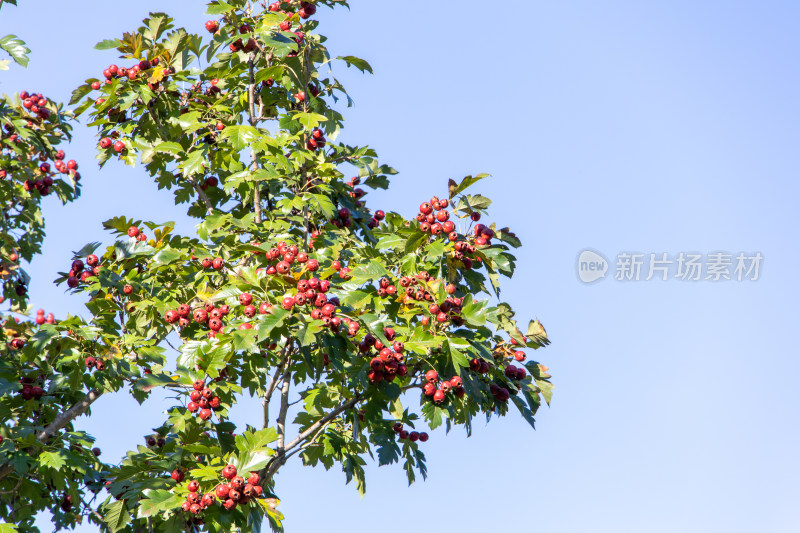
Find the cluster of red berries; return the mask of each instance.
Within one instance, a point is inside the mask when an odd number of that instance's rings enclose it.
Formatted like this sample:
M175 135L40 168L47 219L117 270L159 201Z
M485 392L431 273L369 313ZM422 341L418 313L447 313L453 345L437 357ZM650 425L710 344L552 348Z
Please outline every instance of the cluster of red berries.
M384 328L384 333L388 341L394 341L391 347L385 346L382 341L376 338L370 333L366 334L364 338L358 345L359 352L366 357L372 356L370 363L370 370L368 374L368 379L371 384L376 384L384 380L390 382L394 380L396 376L406 376L408 372L404 359L405 345L400 341L395 339L396 335L393 328ZM372 352L373 348L377 351L377 356Z
M80 282L86 282L90 277L99 275L100 269L100 264L99 259L96 255L92 254L86 257L86 265L82 260L77 259L72 262L70 271L68 273L67 284L69 288L74 288L78 286Z
M229 483L219 483L214 491L203 494L200 491L200 484L195 479L186 484L189 491L186 501L182 504L181 509L192 514L197 514L211 506L218 500L222 501L222 506L227 510L233 510L238 505L247 505L252 498L260 497L263 493L263 488L259 485L260 477L258 473L252 471L246 480L241 476L237 475L237 469L232 465L227 465L222 469L221 474ZM178 483L183 482L185 475L181 469L175 469L170 476Z
M246 43L240 38L229 45L229 49L233 52L243 51L247 53L254 52L258 47L257 43L254 38L249 38ZM219 24L214 21L208 21L206 24L206 29L215 34L219 28ZM239 27L239 34L247 34L252 33L253 29L249 24L244 24Z
M490 392L494 397L497 402L503 403L507 401L510 397L510 393L508 389L493 383L490 386Z
M14 350L18 350L22 349L25 345L26 344L25 340L19 337L16 337L11 340L9 344L11 349Z
M44 390L42 386L42 381L38 381L28 377L18 379L22 386L19 392L23 399L27 401L32 399L39 400L44 394Z
M368 228L373 229L379 226L380 221L384 220L385 216L385 212L381 210L376 210L373 217L368 220L367 224Z
M218 257L212 259L210 258L205 258L200 261L204 269L213 269L218 271L224 269L225 263L223 259Z
M147 240L147 236L136 226L130 226L127 231L127 235L132 238L134 238L139 242L143 242Z
M316 13L316 7L313 3L305 1L300 1L300 8L298 11L299 18L306 19L312 16ZM268 10L274 12L278 12L282 10L284 4L288 4L285 2L278 1L269 5Z
M215 395L212 389L208 388L202 380L198 380L193 383L193 389L190 395L190 401L186 408L193 414L197 413L198 417L205 421L210 419L212 415L212 409L215 410L221 408L221 402L219 397Z
M51 156L54 162L52 165L47 161L51 157L46 153L42 152L38 156L40 163L38 169L42 176L34 180L24 180L23 187L27 191L37 190L42 196L46 196L50 194L54 180L53 176L57 174L70 174L76 182L80 180L80 173L77 172L78 164L75 160L64 161L65 155L64 150L59 150ZM0 170L0 179L4 179L9 176L9 172L5 169Z
M521 380L525 378L527 374L526 369L522 367L518 367L511 365L507 365L504 371L506 377L512 380Z
M324 136L322 131L318 128L314 128L311 135L306 142L306 148L312 151L325 146L326 140Z
M134 80L138 77L140 72L146 71L159 64L159 58L156 57L151 60L142 60L138 63L127 68L125 67L118 67L117 65L113 64L103 71L103 75L106 79L105 84L111 84L113 79L118 78L126 78L130 80ZM92 90L99 90L101 87L101 83L96 81L91 84Z
M408 440L412 442L420 441L421 442L427 442L429 439L429 435L425 432L410 431L405 430L402 423L398 422L393 425L393 430L397 433L400 440Z
M434 300L435 296L425 288L425 284L437 280L424 270L412 277L404 276L400 279L400 284L404 291L403 297L404 303L408 304L414 301L423 302L430 302L428 310L432 317L424 316L420 319L423 326L430 325L431 317L439 323L450 321L457 325L463 324L463 320L460 314L463 304L463 298L453 296L456 290L456 286L448 283L445 289L449 297L439 304Z
M473 358L469 364L470 370L477 373L484 374L488 373L492 365L492 364L483 359L479 358Z
M117 153L121 153L125 151L126 147L125 143L121 140L114 141L113 139L118 137L120 135L116 132L112 132L110 137L104 137L100 139L99 143L99 147L105 150L113 146L113 150Z
M29 94L27 91L22 91L20 95L23 107L28 110L33 114L43 119L47 119L50 115L50 109L47 108L48 100L42 94L38 93Z
M162 435L154 436L150 436L146 437L145 441L148 447L152 447L156 446L160 448L166 444L166 440Z
M86 367L90 372L94 369L95 370L102 371L106 369L106 364L104 360L99 358L96 358L92 356L88 356L84 359L84 363Z
M450 202L446 199L440 199L434 196L430 201L422 203L419 208L419 212L416 217L417 221L420 222L420 230L437 236L444 233L451 241L457 241L458 234L455 230L455 224L449 220L451 214L446 209Z
M282 241L275 247L264 253L265 259L269 262L276 262L272 265L268 265L265 269L266 275L286 275L290 273L294 264L300 265L310 272L317 272L320 267L319 260L309 257L307 253L299 250L298 246L294 245L287 245L287 242ZM261 255L261 252L256 252L256 255Z
M437 405L444 403L447 393L451 392L459 398L463 397L465 393L462 383L462 379L458 376L453 376L448 380L439 380L439 376L436 370L431 369L426 372L425 376L426 382L423 387L423 394L427 397L431 398Z

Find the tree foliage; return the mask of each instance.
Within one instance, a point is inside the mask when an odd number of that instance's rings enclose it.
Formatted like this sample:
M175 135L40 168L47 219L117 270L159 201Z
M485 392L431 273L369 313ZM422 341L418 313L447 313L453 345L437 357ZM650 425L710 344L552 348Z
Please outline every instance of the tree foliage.
M546 366L526 359L526 352L549 344L541 323L518 324L510 304L500 301L501 279L515 274L518 239L509 229L475 222L488 214L491 200L473 192L485 174L448 182L445 195L423 202L415 219L369 208L369 189L387 189L394 171L368 146L349 146L335 141L344 121L337 104L351 101L333 73L339 64L371 73L370 64L354 56L333 57L318 31L317 9L347 6L345 1L281 2L261 8L243 0L209 2L207 31L195 33L177 27L166 13L152 13L135 31L98 43L97 48L116 52L127 66L114 65L73 91L69 113L38 95L7 96L0 108L3 129L0 192L5 214L0 245L5 298L17 312L27 312L27 276L18 265L38 252L45 231L39 200L52 190L67 202L79 194L77 166L62 171L57 143L68 138L72 112L98 131L98 162L138 165L198 221L196 235L176 235L174 224L117 217L104 222L109 242L84 245L55 281L68 291L88 295L89 318L5 320L0 351L0 434L0 518L31 532L36 512L48 510L58 528L89 520L105 531L259 531L263 523L282 530L275 474L294 455L306 465L338 466L359 492L365 491L365 462L402 463L410 482L428 473L423 449L428 430L463 425L469 433L474 417L504 416L512 405L532 427L538 406L553 392ZM101 458L91 436L75 428L74 420L105 394L128 393L145 403L156 387L173 391L176 402L144 442L118 463ZM227 414L237 402L261 403L262 427L236 427ZM300 412L289 421L289 402L300 398ZM233 465L242 479L226 477L225 465ZM163 342L175 338L176 358Z

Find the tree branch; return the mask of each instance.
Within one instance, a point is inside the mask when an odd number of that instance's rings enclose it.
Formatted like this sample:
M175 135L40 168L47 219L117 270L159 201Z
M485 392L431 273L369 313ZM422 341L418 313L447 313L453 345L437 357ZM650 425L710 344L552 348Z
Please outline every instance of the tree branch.
M248 109L250 125L254 127L257 125L257 118L255 108L255 88L254 65L254 57L252 54L248 60L248 95L249 105ZM260 188L258 182L254 182L254 201L255 221L258 225L262 223L261 202ZM251 157L254 170L258 169L258 165L255 150L251 150Z
M276 449L279 455L284 454L285 432L285 423L288 410L288 399L290 384L291 373L288 366L283 375L283 382L281 390L281 403L277 423L277 429L278 435Z
M58 416L42 431L37 436L37 440L43 444L74 419L85 413L88 408L104 393L96 389L92 389L85 395L83 399L74 405L69 409Z
M263 410L263 428L266 429L269 425L269 406L271 399L271 397L278 383L278 377L283 370L283 368L287 361L289 356L289 351L285 347L283 355L268 385L267 390L262 402Z
M318 435L317 431L320 430L326 426L344 411L351 408L364 398L357 392L355 396L332 411L310 426L287 445L283 446L282 435L279 433L277 452L267 467L264 477L265 482L270 481L291 454L289 452L309 439L313 441Z
M40 443L44 444L77 417L85 413L91 405L103 394L101 390L92 389L77 403L56 417L50 424L37 434L36 439ZM0 481L6 477L14 471L14 466L7 464L0 468Z

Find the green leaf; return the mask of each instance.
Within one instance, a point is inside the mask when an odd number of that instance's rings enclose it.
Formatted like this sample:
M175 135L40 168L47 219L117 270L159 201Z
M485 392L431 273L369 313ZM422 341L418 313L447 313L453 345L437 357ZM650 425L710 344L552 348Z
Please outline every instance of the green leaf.
M253 126L247 125L233 125L231 126L226 126L221 132L219 136L222 139L229 139L233 148L236 150L241 150L251 145L255 139L259 136L259 130Z
M172 262L184 256L184 252L167 247L162 249L152 258L152 266L161 266Z
M154 147L154 151L157 153L168 153L174 155L179 155L185 152L179 143L173 142L162 142Z
M221 0L215 0L214 2L210 3L207 9L207 14L213 15L217 15L226 13L233 10L234 7Z
M66 465L66 459L64 456L64 450L57 450L52 452L44 452L38 456L39 462L42 466L46 466L51 468L54 470L58 470Z
M549 407L551 402L554 386L550 382L543 380L539 380L535 380L535 381L548 405Z
M190 153L184 161L179 165L182 169L185 177L189 177L199 173L203 173L203 168L205 161L205 150L197 150Z
M16 36L11 34L0 38L0 47L8 53L16 63L24 67L28 66L29 59L27 55L31 50L25 46L25 42L20 39Z
M321 321L316 320L309 322L301 321L301 327L297 334L297 338L301 346L310 346L316 341L316 334L322 330L322 325Z
M484 173L473 176L467 176L455 187L450 189L450 198L452 198L472 185L479 181L492 175Z
M328 118L322 115L315 113L303 112L299 112L292 117L301 124L307 129L312 129L317 127L321 122L325 122Z
M91 92L91 85L88 83L80 86L75 89L72 93L69 103L69 105L73 105L77 103L85 96Z
M106 50L119 48L120 46L124 46L125 43L118 39L107 39L109 40L104 40L96 44L94 48L97 50Z
M175 494L165 490L157 490L147 489L143 491L144 497L139 503L138 512L138 518L147 518L168 510L173 510L179 507L185 501L185 497Z
M4 523L0 523L0 533L17 533L18 530L16 525L3 522Z
M125 527L130 520L130 516L124 500L119 500L105 507L105 512L103 517L111 532L115 533Z
M148 392L154 388L161 386L177 385L177 381L168 375L161 373L156 374L148 374L137 380L134 386L135 389L141 390Z
M358 68L362 72L368 72L374 74L373 70L371 66L366 60L353 56L341 56L336 58L336 59L344 61L347 63L348 67L351 66Z

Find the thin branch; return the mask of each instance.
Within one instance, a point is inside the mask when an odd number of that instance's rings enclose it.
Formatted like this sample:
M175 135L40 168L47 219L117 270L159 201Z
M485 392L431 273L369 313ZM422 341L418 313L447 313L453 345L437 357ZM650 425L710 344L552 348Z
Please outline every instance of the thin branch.
M37 441L44 444L77 417L85 413L88 409L104 392L92 389L77 403L64 412L59 415L35 437ZM7 464L0 468L0 480L2 480L14 471L14 466Z
M269 406L272 395L278 383L279 375L283 372L283 368L287 361L289 354L289 350L284 347L284 353L268 385L267 390L262 402L263 412L263 428L266 429L269 425Z
M205 206L209 215L213 213L213 206L210 201L208 197L203 190L199 184L194 179L186 178L189 182L194 188L198 194L201 200Z
M83 399L55 418L51 424L49 425L37 435L37 440L42 443L47 441L72 421L72 420L85 413L88 409L104 392L96 389L92 389L85 395Z
M264 477L265 482L270 481L280 468L293 453L289 453L294 449L308 441L313 442L325 427L336 418L344 411L351 408L364 398L358 393L355 396L332 411L310 426L287 445L284 446L279 433L278 445L276 449L277 452L268 465Z
M277 423L277 428L278 436L276 446L277 453L281 456L284 452L285 434L285 423L288 410L288 398L289 394L291 373L288 364L283 376L283 382L281 390L281 403Z
M249 122L254 128L257 124L257 117L255 109L255 88L254 65L254 56L252 54L248 60L248 77ZM262 224L261 201L259 182L254 182L254 199L255 221L258 224ZM255 150L251 150L251 157L254 171L258 169L258 164Z

